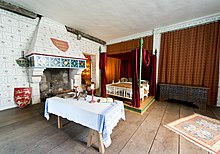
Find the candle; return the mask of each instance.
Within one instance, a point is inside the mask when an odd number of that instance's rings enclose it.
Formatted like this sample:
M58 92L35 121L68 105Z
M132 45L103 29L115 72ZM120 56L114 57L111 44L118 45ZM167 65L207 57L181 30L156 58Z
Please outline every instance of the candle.
M73 79L71 79L71 89L74 89Z
M94 89L94 83L91 84L91 89Z
M78 86L78 82L77 84L76 79L74 85L76 87Z

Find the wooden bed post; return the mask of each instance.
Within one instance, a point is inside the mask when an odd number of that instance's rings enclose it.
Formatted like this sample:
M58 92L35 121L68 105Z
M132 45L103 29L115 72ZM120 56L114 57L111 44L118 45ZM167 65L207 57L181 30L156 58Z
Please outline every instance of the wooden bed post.
M139 62L140 60L139 69L139 80L138 84L139 90L140 92L141 80L142 66L142 55L143 43L143 39L141 36L140 41L140 57Z

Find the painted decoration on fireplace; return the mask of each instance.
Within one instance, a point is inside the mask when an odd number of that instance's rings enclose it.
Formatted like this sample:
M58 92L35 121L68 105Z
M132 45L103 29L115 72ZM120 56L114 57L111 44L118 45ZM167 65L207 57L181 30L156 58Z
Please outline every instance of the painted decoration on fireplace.
M70 65L70 59L64 58L62 58L62 67L68 67L69 69Z
M29 104L32 96L32 88L14 88L14 100L17 105L21 108L23 108Z
M35 65L34 61L34 57L30 57L29 60L29 66L34 66Z
M37 59L37 64L40 66L44 67L48 67L49 65L49 57L42 56L38 56Z
M53 44L60 50L64 52L66 52L69 48L68 42L60 40L54 38L50 38Z
M86 60L82 59L67 58L61 57L50 56L42 55L32 55L28 57L30 62L30 67L45 68L85 68L86 66Z
M71 59L71 67L74 68L78 68L79 66L79 60L75 60Z
M84 60L79 60L79 68L85 68L86 66L86 61Z
M61 58L57 58L51 57L50 60L51 67L53 67L57 68L61 67Z

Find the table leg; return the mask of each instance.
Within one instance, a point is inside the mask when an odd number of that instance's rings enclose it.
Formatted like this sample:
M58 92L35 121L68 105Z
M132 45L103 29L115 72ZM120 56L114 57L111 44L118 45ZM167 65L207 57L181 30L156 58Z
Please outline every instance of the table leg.
M87 141L87 146L90 147L91 146L93 142L92 143L93 139L93 130L91 129L89 129Z
M94 133L97 134L98 141L99 147L99 153L102 153L103 154L105 151L104 145L102 139L102 133L96 132L98 131L95 132L94 130L90 129L89 129L87 141L87 146L90 147L93 143L93 139Z
M105 151L105 150L102 138L102 133L97 132L98 134L98 138L99 148L99 152L103 154Z
M60 116L58 116L58 128L62 128L62 120Z

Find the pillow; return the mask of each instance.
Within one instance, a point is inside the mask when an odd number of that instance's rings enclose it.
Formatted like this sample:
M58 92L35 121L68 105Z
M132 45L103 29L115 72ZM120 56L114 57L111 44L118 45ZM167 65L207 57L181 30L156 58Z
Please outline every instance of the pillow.
M121 77L121 82L127 82L129 80L127 78L123 77L122 79Z
M149 81L147 80L141 80L141 83L148 84L149 84Z

